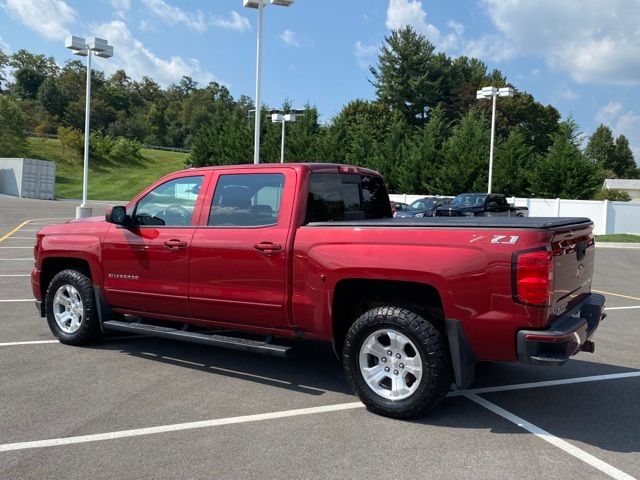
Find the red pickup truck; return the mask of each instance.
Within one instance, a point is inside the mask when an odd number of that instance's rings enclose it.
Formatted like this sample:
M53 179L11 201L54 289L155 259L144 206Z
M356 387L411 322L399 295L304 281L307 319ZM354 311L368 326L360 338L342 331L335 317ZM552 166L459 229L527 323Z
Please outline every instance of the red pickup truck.
M593 351L592 335L603 316L605 297L590 292L595 252L591 221L585 218L393 218L386 188L379 173L356 167L331 164L265 164L188 169L164 177L138 195L126 206L115 206L102 218L90 218L44 227L37 235L32 285L37 307L60 342L77 346L93 342L106 330L131 332L269 354L285 356L297 340L312 339L332 342L354 390L371 411L398 418L411 418L427 412L441 401L453 384L465 389L473 380L475 363L482 361L519 362L557 366L581 350Z

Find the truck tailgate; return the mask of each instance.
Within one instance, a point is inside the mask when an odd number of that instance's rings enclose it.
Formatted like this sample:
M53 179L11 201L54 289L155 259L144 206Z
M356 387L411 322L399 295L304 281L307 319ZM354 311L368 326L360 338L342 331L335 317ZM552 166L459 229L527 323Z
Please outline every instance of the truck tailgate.
M552 302L552 318L562 314L571 308L590 292L594 266L595 252L595 244L591 224L586 224L569 229L564 229L556 231L552 239L552 244L554 259L554 282Z

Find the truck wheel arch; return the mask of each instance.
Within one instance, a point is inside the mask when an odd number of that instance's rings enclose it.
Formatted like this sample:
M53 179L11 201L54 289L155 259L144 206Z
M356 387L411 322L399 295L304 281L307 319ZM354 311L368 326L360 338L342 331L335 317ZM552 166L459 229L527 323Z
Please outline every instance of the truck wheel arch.
M68 269L71 269L79 271L93 280L95 278L91 269L90 264L86 259L74 257L48 257L42 260L40 275L40 287L42 298L44 299L48 286L55 275L61 271Z
M476 357L465 336L461 322L445 317L441 295L433 285L422 283L381 279L377 280L352 278L340 280L336 285L333 294L331 318L333 346L337 357L341 356L344 339L350 327L357 318L365 312L377 306L390 305L406 308L428 317L447 339L455 381L458 388L466 388L473 382Z
M445 334L445 321L441 297L437 289L431 285L422 283L381 279L371 279L351 278L339 280L334 289L331 314L332 330L332 336L336 353L340 355L343 340L352 323L363 313L377 306L388 305L400 306L429 316L438 328Z

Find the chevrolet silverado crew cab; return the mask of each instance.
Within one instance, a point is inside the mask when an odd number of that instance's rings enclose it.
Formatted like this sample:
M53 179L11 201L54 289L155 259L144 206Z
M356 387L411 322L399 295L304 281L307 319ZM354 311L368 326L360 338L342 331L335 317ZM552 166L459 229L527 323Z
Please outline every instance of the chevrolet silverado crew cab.
M124 206L114 206L103 218L88 218L46 227L38 231L32 285L37 307L61 343L84 346L111 329L283 356L301 339L332 341L351 386L371 411L397 418L411 418L425 413L439 403L454 384L465 389L473 380L475 364L483 360L559 366L581 350L593 351L592 335L603 317L604 297L590 292L595 252L591 221L585 218L422 218L393 219L387 192L381 176L372 170L333 164L265 164L188 169L163 177Z

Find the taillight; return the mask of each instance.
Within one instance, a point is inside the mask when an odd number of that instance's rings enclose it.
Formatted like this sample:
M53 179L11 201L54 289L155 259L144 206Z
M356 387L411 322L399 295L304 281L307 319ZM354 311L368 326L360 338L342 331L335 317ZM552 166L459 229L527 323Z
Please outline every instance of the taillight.
M520 252L515 252L512 264L514 285L513 284L515 300L526 305L537 306L551 306L553 291L553 253L545 249L546 250L540 250Z

